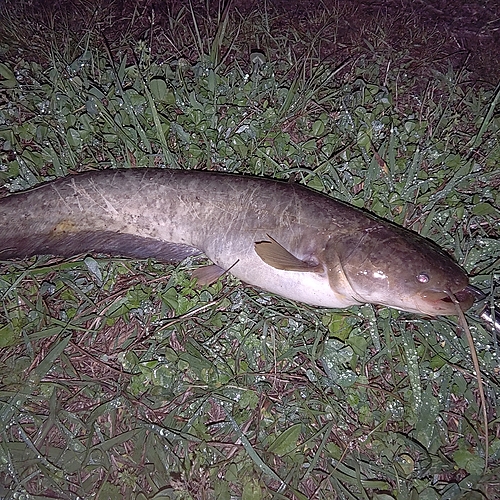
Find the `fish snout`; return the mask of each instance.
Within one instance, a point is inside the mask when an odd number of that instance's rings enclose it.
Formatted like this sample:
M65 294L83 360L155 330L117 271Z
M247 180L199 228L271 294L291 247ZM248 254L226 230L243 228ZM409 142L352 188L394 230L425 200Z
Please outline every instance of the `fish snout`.
M435 311L435 314L446 315L456 315L456 307L455 302L459 305L461 310L465 312L472 307L474 303L484 298L484 294L478 289L469 284L458 289L446 290L427 290L421 294L421 297L428 306Z
M448 300L453 301L453 297L457 300L460 307L464 312L468 310L476 301L481 300L485 297L483 293L478 289L472 285L468 285L459 291L449 292L451 296L448 297ZM447 301L445 297L444 301Z

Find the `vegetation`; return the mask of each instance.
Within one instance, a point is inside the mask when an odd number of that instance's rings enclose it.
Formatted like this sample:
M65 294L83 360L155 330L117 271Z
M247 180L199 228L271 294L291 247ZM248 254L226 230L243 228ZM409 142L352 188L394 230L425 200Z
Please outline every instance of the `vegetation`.
M476 344L488 402L490 458L485 464L484 431L470 350L453 317L432 319L366 305L345 310L314 309L248 287L230 277L200 290L191 278L190 269L204 259L189 259L173 267L154 261L133 261L99 255L82 255L66 261L48 256L0 264L0 494L1 498L274 499L422 499L495 498L500 485L498 341L471 312L467 319ZM43 181L89 169L150 166L211 169L292 179L367 209L427 236L449 251L470 274L472 283L495 296L498 292L500 177L499 88L467 86L456 71L434 72L424 87L412 75L405 55L370 46L371 56L321 60L321 36L301 55L288 50L302 35L296 26L277 33L271 14L264 6L243 17L236 8L219 9L204 18L192 4L169 10L158 29L153 11L131 10L128 27L103 37L109 12L90 3L75 3L75 11L30 11L24 2L3 8L0 44L0 182L5 192L25 190ZM81 19L82 30L73 29L75 18Z

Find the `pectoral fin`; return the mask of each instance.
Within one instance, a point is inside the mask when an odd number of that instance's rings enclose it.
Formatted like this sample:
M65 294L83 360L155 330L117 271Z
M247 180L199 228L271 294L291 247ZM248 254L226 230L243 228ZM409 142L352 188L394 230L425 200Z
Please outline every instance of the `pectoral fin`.
M301 260L292 254L275 240L271 236L267 235L271 241L261 241L255 243L255 251L264 262L270 266L280 270L310 272L317 272L320 270L320 266Z
M199 285L209 285L213 283L219 279L223 275L225 271L217 265L208 265L210 266L201 267L193 271L192 276L197 279Z

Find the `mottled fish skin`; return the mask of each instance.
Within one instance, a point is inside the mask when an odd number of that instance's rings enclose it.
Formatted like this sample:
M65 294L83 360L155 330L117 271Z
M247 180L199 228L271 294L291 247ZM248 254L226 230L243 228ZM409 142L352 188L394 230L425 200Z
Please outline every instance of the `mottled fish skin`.
M217 267L212 274L216 276L226 270L247 283L291 299L317 306L338 308L367 302L428 315L455 314L455 308L448 297L448 293L455 293L464 310L472 305L474 298L467 290L468 280L466 273L433 243L415 233L389 223L356 208L300 185L262 178L205 171L142 168L90 172L59 179L26 192L8 196L0 200L0 259L22 258L39 254L70 256L85 253L98 253L137 258L153 258L163 261L178 261L188 256L204 253Z

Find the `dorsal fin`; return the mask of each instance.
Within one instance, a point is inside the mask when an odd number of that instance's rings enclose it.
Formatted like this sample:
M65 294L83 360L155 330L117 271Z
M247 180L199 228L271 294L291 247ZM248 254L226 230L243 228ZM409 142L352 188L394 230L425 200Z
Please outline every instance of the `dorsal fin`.
M322 268L319 265L310 263L299 259L292 254L269 235L266 236L272 241L261 241L255 243L255 251L266 264L277 269L288 271L317 272Z

